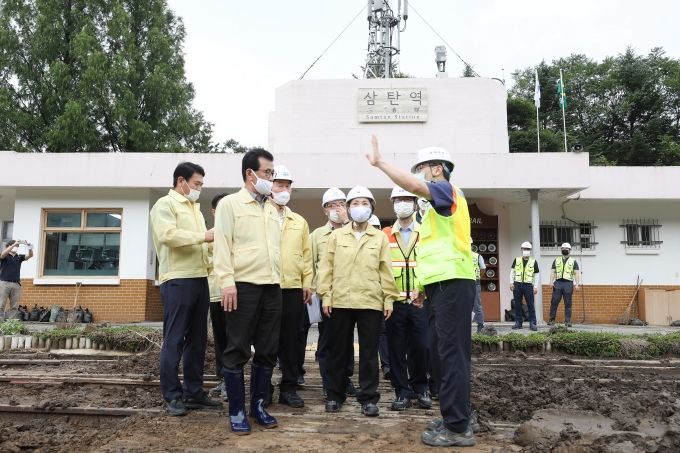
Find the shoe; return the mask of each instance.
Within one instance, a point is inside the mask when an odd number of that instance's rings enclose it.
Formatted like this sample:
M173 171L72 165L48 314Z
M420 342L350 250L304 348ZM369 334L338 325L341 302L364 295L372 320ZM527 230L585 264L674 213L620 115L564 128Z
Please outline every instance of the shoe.
M289 406L293 408L297 408L304 407L304 401L299 397L295 391L282 391L279 395L279 404L284 404Z
M358 392L351 380L351 379L348 378L346 386L346 395L349 396L356 396Z
M327 412L334 413L339 412L343 404L344 403L339 403L335 401L328 401L325 405L325 411Z
M221 409L223 406L222 402L212 400L205 391L200 397L194 398L184 399L184 403L187 409Z
M512 328L512 330L522 329L522 325L520 324L515 324Z
M536 331L538 330L536 324L530 324L530 330L532 331Z
M438 393L438 392L435 385L430 385L429 388L429 393L432 400L439 400Z
M184 403L181 397L178 396L169 402L166 402L166 408L168 413L173 416L182 416L187 415L187 408Z
M430 421L427 426L427 430L425 431L435 431L439 429L443 424L443 419L436 419L431 421Z
M384 369L383 367L383 379L389 381L391 376L391 371L389 367L385 367Z
M297 380L297 387L302 388L306 387L305 386L305 381L303 375L300 375Z
M473 432L469 427L462 433L455 433L449 430L443 425L438 430L432 431L424 431L421 435L421 441L427 445L438 447L448 447L457 446L464 447L477 445Z
M565 326L568 327L572 327L572 323L571 322L567 320L565 323Z
M420 408L426 409L430 409L432 406L432 401L428 393L426 392L422 394L415 394L414 396L416 397L418 406L420 406Z
M469 416L469 429L471 429L474 435L478 433L480 429L476 413L477 412L473 411L472 412Z
M479 333L483 330L484 326L483 324L478 324L477 327L477 333Z
M370 403L368 404L362 405L361 412L363 415L370 416L378 416L379 414L379 409L376 404Z
M412 407L412 403L410 399L403 398L401 397L397 397L395 401L392 402L391 406L391 410L396 411L404 411L407 409Z
M228 396L229 401L228 408L229 419L232 431L237 435L246 435L251 433L251 426L246 416L245 407L245 386L243 370L235 371L224 368L223 373L225 382L225 386Z
M553 326L555 325L555 321L554 319L550 319L548 323L546 324L549 326Z
M213 388L208 393L212 396L220 396L222 392L224 389L224 379L222 378L217 386Z
M249 415L259 424L266 428L274 428L278 426L276 419L268 414L265 410L265 404L268 399L271 400L272 390L271 380L273 369L269 367L262 366L252 363L251 368L250 397L251 397L250 406L250 411Z

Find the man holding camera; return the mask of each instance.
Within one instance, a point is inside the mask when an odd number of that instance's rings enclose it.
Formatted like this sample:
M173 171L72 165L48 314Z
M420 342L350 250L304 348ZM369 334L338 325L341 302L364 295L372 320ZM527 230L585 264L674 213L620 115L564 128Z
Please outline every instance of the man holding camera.
M10 305L9 319L15 317L17 313L21 295L20 270L21 264L33 256L33 246L29 242L22 240L9 241L7 246L0 255L1 270L0 271L0 297L2 301L0 304L0 322L4 321L6 302L9 297ZM20 245L25 245L28 250L28 254L18 254Z

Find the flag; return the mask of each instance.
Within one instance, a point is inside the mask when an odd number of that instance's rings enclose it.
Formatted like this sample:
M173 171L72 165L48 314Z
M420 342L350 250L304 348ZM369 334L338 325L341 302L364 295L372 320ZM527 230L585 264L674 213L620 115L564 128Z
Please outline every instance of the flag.
M537 70L536 69L535 76L536 76L535 80L535 84L534 101L537 109L540 108L540 96L541 98L540 91L540 87Z
M565 92L562 79L561 78L558 82L558 93L560 97L559 102L559 108L562 109L566 109L567 105L566 93Z

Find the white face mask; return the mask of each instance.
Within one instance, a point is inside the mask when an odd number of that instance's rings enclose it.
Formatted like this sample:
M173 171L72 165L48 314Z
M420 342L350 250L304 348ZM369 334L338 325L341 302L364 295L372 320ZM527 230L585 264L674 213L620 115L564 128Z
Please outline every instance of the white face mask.
M421 199L418 200L418 205L421 211L425 211L427 208L429 204L430 203L426 200L421 198Z
M532 252L528 250L524 250L523 249L522 254L525 257L529 257L531 253Z
M201 192L195 189L191 188L185 180L185 183L189 189L189 194L185 194L183 189L182 187L182 192L185 198L192 202L196 202L197 201L199 197Z
M358 223L362 223L368 221L372 214L371 208L366 206L358 206L350 208L350 214L353 220Z
M416 173L414 176L420 181L427 182L426 178L425 177L425 173L423 172L419 172L421 173Z
M290 193L284 190L285 191L279 192L273 192L272 195L273 202L280 206L285 206L290 201L291 195Z
M254 186L258 193L265 196L269 195L272 192L273 182L265 179L260 179L253 171L253 174L257 180Z
M329 216L328 216L330 221L337 224L341 223L341 220L336 210L332 209L334 210L329 210Z
M401 219L405 219L413 215L414 210L414 206L412 202L400 202L395 204L394 205L394 211L397 216Z
M15 247L10 250L14 253L17 253L18 251L18 247Z

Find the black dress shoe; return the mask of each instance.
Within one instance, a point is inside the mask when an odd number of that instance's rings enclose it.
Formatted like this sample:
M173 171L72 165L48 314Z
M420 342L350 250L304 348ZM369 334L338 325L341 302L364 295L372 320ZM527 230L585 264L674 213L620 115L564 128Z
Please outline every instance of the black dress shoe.
M339 412L342 406L342 403L339 403L335 401L328 401L325 406L325 411L327 412L336 413L334 412Z
M187 408L183 402L181 397L177 397L170 401L171 402L166 402L166 408L168 413L173 416L182 416L187 415Z
M376 404L369 403L369 404L362 405L361 412L363 415L370 416L378 416L379 414L379 409Z
M297 408L304 407L304 401L299 397L295 391L284 391L279 393L279 404L284 404L289 406L293 408Z
M184 399L184 404L187 409L219 409L223 406L222 402L211 400L205 391L200 397L196 398Z

